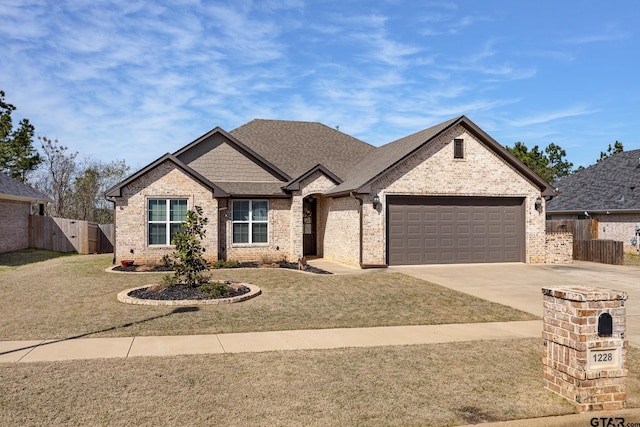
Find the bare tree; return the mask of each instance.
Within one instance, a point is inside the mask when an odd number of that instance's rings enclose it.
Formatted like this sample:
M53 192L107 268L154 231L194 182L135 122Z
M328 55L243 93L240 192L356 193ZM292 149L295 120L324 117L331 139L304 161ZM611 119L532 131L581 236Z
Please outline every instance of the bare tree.
M55 216L73 218L73 209L72 205L73 191L73 179L76 173L76 162L77 152L74 153L68 152L68 147L59 144L58 140L52 140L44 136L37 136L40 141L44 157L42 167L36 185L38 189L51 197L53 201L49 208L51 215Z

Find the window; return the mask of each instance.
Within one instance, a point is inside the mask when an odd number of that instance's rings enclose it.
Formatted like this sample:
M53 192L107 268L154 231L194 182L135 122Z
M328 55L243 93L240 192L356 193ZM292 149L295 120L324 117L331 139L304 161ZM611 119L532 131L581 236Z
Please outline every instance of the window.
M267 243L268 229L268 201L262 200L233 200L232 224L233 230L233 243Z
M454 159L463 159L464 157L464 140L462 139L454 139Z
M171 239L180 228L182 222L186 221L187 203L187 199L148 199L148 245L171 245Z

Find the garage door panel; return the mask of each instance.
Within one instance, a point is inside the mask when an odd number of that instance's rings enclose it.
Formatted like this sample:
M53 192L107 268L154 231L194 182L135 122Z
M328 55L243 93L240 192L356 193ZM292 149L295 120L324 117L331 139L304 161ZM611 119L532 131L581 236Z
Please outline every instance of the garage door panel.
M440 244L441 248L446 249L457 247L454 244L454 239L450 238L444 238L440 240Z
M407 248L411 250L414 249L421 249L422 245L421 244L421 239L417 239L413 238L415 239L408 239L407 242Z
M457 239L457 247L463 249L472 247L471 246L471 239L470 239L466 237L462 237Z
M455 219L454 213L453 212L443 211L445 212L441 212L439 220L442 221L453 222Z
M454 234L454 225L447 224L443 224L440 228L440 234L443 235L449 236L453 234Z
M524 244L524 204L522 199L508 198L417 197L400 198L389 196L388 228L389 232L389 264L402 264L488 262L518 262L524 260Z
M407 229L406 227L407 235L411 236L415 236L420 235L420 233L422 226L419 224L408 224Z

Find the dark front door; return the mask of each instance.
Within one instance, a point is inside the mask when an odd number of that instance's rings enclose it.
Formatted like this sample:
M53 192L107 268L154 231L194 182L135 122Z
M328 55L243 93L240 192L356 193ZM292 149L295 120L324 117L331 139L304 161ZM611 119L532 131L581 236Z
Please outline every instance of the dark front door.
M304 200L303 207L303 255L315 256L317 254L316 235L316 199L310 197Z

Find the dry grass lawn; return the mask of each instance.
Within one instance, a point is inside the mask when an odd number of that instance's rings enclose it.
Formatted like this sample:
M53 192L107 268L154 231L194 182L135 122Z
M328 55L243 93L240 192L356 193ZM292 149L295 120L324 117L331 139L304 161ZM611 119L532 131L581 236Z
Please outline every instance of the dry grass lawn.
M116 298L118 292L130 288L159 282L164 273L126 274L104 272L111 264L111 255L77 255L58 258L0 270L0 301L4 302L0 322L0 340L55 339L82 336L103 336L183 335L278 330L485 322L535 319L532 315L457 292L400 274L378 273L359 275L312 275L284 269L239 269L213 270L214 279L244 281L258 285L264 294L240 304L198 306L197 311L172 314L174 308L166 306L143 306L120 303ZM0 255L2 266L4 255Z
M0 363L0 425L94 425L98 426L167 425L396 426L446 426L574 413L574 406L542 388L541 339L514 340L346 349L74 361L50 363ZM349 276L318 276L283 270L223 270L213 272L213 278L255 282L265 294L245 303L222 306L200 306L198 311L170 315L171 307L132 306L117 302L116 295L121 290L160 281L161 274L134 275L106 273L111 256L76 256L57 258L53 255L29 253L23 257L13 253L11 263L0 253L0 299L4 305L0 321L0 340L66 338L79 335L116 336L212 333L315 328L498 321L533 319L531 315L398 274L379 273ZM640 407L640 350L633 348L629 350L628 407Z
M49 363L0 364L0 417L5 425L93 425L116 426L144 425L307 426L444 426L575 413L572 405L543 388L540 359L542 348L539 339L514 340L409 346L151 358L118 359ZM638 381L634 377L633 386L637 397Z

